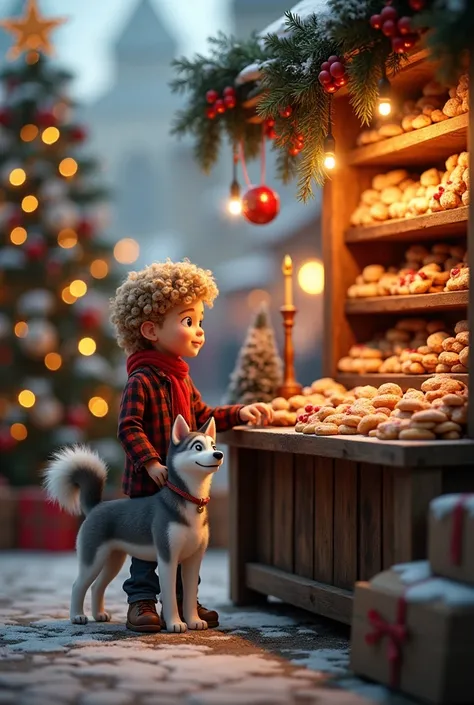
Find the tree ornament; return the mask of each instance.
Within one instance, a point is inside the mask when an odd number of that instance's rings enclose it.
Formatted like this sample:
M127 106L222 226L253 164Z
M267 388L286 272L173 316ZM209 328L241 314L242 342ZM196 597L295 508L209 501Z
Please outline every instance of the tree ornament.
M380 30L382 26L382 18L380 14L374 14L376 15L372 15L370 19L370 23L373 29Z
M236 99L236 91L234 87L232 86L228 86L224 88L223 92L223 96L225 97L230 96Z
M245 218L250 222L254 224L261 225L269 223L278 215L280 208L280 198L276 191L265 185L256 187L252 187L242 196L242 212Z
M226 107L225 103L223 99L217 99L215 102L215 109L218 114L222 114L226 112Z
M329 57L327 61L331 65L332 63L340 61L339 57L335 55L333 55Z
M337 78L344 76L345 72L345 68L343 64L339 61L335 62L333 62L330 66L330 73L332 77Z
M321 64L321 70L324 71L330 71L330 68L331 64L327 61L326 61Z
M99 310L93 309L86 309L79 314L79 321L82 327L86 329L96 329L101 325L102 321L102 316Z
M383 23L382 28L382 32L385 36L390 37L394 37L397 33L397 27L396 23L392 20L387 20Z
M293 107L289 105L285 107L281 109L280 109L279 113L282 118L288 118L292 115L293 111Z
M419 38L419 34L408 34L403 37L405 50L413 48L417 42Z
M84 405L78 404L68 408L65 415L65 422L69 425L81 429L86 428L90 420L90 417L86 407Z
M426 5L426 0L409 0L409 2L410 8L416 12L418 12L424 9Z
M395 8L394 9L391 5L387 5L380 11L380 16L383 22L390 20L394 21L398 19L398 14Z
M323 70L319 73L318 78L319 81L323 86L329 84L332 80L330 72L326 70Z
M212 89L211 89L207 91L206 96L206 101L211 105L215 103L219 96L217 91Z
M213 106L209 106L206 110L206 115L208 119L215 119L217 112L214 106L212 105Z
M331 170L335 168L336 164L336 155L335 157L336 145L335 140L332 133L332 99L329 97L328 122L327 135L324 141L324 165L327 170Z
M24 15L19 18L12 18L0 21L0 26L15 36L15 44L9 50L7 55L9 59L13 60L19 57L22 53L39 51L49 55L53 54L53 48L49 36L52 31L67 21L65 18L53 18L47 19L41 15L37 4L37 0L28 0L27 6Z
M229 94L229 95L224 96L224 102L225 106L227 109L231 109L235 108L236 104L236 97Z
M406 35L412 33L412 27L411 18L407 16L404 16L399 19L397 23L397 28L401 35Z
M385 62L382 67L382 76L378 83L378 111L381 116L385 117L390 114L392 109L391 88L390 82L386 75Z
M405 53L406 49L406 38L397 36L398 37L393 37L391 41L392 48L395 53L401 54Z

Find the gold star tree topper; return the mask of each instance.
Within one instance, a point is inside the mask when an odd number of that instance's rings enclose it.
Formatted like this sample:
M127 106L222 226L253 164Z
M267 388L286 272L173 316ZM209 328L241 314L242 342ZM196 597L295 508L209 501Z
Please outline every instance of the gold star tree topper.
M10 49L7 55L10 59L14 60L23 53L36 52L42 52L49 55L53 54L53 46L48 35L56 28L66 22L66 18L46 18L41 15L37 4L37 0L28 0L26 10L23 17L6 19L0 22L0 26L15 36L15 43Z

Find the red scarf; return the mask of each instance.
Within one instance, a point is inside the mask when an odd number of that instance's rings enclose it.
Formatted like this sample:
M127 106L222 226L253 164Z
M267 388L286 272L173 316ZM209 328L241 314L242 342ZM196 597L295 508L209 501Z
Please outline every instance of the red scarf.
M129 376L137 369L143 366L155 366L169 377L171 382L172 407L173 419L180 413L189 425L191 421L191 406L190 391L184 380L188 376L189 370L188 364L179 357L175 357L161 353L155 350L144 350L133 353L129 356L126 363L127 371Z

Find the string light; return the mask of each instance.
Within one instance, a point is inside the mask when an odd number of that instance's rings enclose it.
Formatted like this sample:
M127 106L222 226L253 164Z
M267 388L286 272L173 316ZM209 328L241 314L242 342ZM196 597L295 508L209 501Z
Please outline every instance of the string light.
M27 239L27 232L25 228L18 226L13 229L10 234L10 239L13 245L22 245Z
M14 332L15 336L20 338L24 338L27 336L28 332L28 324L24 321L20 321L15 324L14 328Z
M35 394L30 390L25 389L20 392L18 396L18 400L19 404L25 408L30 408L34 406L36 399Z
M91 414L99 418L106 416L108 412L109 408L106 400L99 396L95 396L90 399L88 403L88 407Z
M391 87L390 82L386 75L385 64L383 64L382 71L382 76L378 83L378 104L377 108L380 115L384 117L389 116L392 110Z
M10 183L14 186L20 186L25 182L26 178L26 172L21 168L16 168L11 171L9 175L9 179Z
M70 157L65 157L60 163L58 168L59 172L62 176L67 178L75 175L78 169L78 164L74 159Z
M90 265L90 272L93 277L97 279L101 279L106 277L108 273L109 268L107 263L105 260L97 259L92 261Z
M27 429L25 425L21 423L14 423L10 428L10 434L15 440L19 441L26 440L28 433Z
M75 231L71 228L64 228L59 232L57 237L58 245L64 249L70 249L76 245L78 241L78 237Z
M55 352L51 352L46 355L44 359L44 363L47 368L52 371L57 371L61 367L62 363L62 358L60 354Z
M34 212L37 208L39 204L38 199L33 195L26 195L22 200L21 204L22 210L28 213Z
M87 293L87 285L84 281L80 280L75 280L70 283L69 288L70 294L77 299L83 296Z
M333 170L336 166L336 162L335 151L336 145L335 140L332 134L332 122L331 115L332 99L330 95L329 99L328 120L328 132L323 144L324 152L324 167L328 170Z
M234 144L233 153L233 176L230 188L229 197L227 204L228 213L234 216L239 216L242 212L242 207L241 190L237 175L237 167L239 158L237 146L238 145Z
M96 343L93 339L89 337L85 337L80 340L78 344L78 349L81 354L85 356L89 356L94 354L96 350Z
M122 264L131 264L137 260L140 251L138 243L133 238L123 238L116 243L114 247L114 256L117 261Z
M20 138L25 142L30 142L34 140L38 135L39 129L36 125L32 124L25 124L21 129L20 134Z
M57 142L60 136L60 132L58 128L53 126L49 126L42 133L41 138L44 143L48 145L55 144L53 143Z
M61 297L65 304L73 304L77 301L77 297L73 296L71 292L70 291L69 287L65 287L62 291L61 293Z

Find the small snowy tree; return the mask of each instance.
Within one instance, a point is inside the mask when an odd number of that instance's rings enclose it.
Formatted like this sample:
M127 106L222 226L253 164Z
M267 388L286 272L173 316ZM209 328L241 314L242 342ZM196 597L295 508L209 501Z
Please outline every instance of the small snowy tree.
M230 382L226 397L226 402L232 404L239 403L248 404L259 401L270 402L276 395L276 390L282 382L282 361L277 350L273 328L270 319L267 304L262 304L258 311L254 321L249 327L245 341L239 353L235 367L230 377Z

